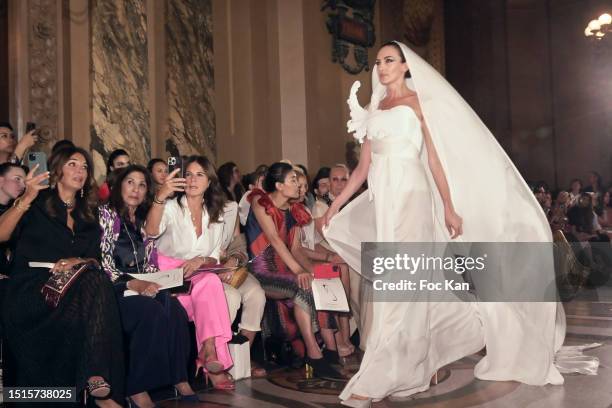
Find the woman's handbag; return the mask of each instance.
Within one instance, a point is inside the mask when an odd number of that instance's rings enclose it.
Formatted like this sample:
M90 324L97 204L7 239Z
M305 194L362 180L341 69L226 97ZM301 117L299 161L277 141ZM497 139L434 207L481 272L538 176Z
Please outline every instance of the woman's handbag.
M91 268L96 268L97 266L96 261L88 261L74 265L70 270L61 272L52 273L50 277L42 288L41 291L45 301L51 307L56 308L68 290L80 275L85 271Z

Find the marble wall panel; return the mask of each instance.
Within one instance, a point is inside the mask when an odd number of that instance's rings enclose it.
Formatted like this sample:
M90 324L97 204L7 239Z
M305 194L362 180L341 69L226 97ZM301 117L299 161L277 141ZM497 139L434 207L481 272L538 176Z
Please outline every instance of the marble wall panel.
M133 163L146 164L151 157L150 130L150 114L148 104L148 70L146 0L91 0L91 37L92 107L91 147L98 177L105 174L104 164L110 152L115 149L122 148L129 152Z
M166 27L166 56L167 62L168 132L166 136L166 149L170 154L175 146L182 155L193 154L203 154L215 161L216 155L215 110L214 99L213 30L212 0L167 0Z

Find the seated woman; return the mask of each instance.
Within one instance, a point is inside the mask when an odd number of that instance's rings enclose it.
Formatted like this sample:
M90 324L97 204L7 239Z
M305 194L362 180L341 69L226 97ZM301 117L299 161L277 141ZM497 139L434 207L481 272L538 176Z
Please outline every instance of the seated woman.
M145 242L143 231L144 222L153 197L153 183L147 169L138 165L130 165L119 173L107 203L99 208L99 216L102 233L101 249L102 253L102 267L115 284L124 335L127 342L128 358L126 392L132 402L141 408L155 407L147 391L172 384L184 400L198 401L187 380L187 367L189 355L189 333L187 317L180 303L166 291L159 291L159 285L132 277L127 274L145 274L159 271L153 260L153 241ZM126 289L136 292L141 296L123 296Z
M241 320L239 324L240 332L249 342L251 347L257 332L261 330L261 323L266 301L265 293L261 287L258 280L249 273L244 281L237 289L229 284L234 277L235 268L240 265L246 265L248 258L245 236L239 232L238 205L233 200L225 204L223 217L224 227L223 231L221 263L226 267L231 269L219 274L220 279L222 280L230 314L230 321L233 322L242 304ZM252 377L265 377L267 373L264 369L251 363L252 368L251 373Z
M603 206L602 207L602 211L600 216L598 216L598 221L600 225L604 228L608 228L612 227L612 209L611 192L607 190L603 195L602 202Z
M192 276L203 265L219 263L223 225L222 219L225 197L219 185L214 168L206 158L201 156L191 156L185 160L185 178L175 178L180 168L170 173L155 197L153 205L148 213L145 230L149 237L157 237L158 263L160 269L164 270L181 267L184 271L184 276L191 279L191 292L177 297L190 319L194 321L198 348L197 370L203 367L216 389L230 390L236 387L226 370L233 365L227 343L231 340L232 334L228 308L221 281L215 273L198 273ZM176 199L167 199L174 192L178 193Z
M73 281L56 307L49 307L40 291L50 277L48 268L36 265L32 262L54 263L50 273L58 274L67 273L75 266L87 261L96 262L100 257L100 228L94 212L97 204L92 162L88 153L80 148L73 147L60 150L50 158L49 172L33 177L34 168L27 177L25 194L0 217L0 242L15 238L16 246L2 313L6 342L12 354L16 368L16 386L76 386L77 392L86 388L99 407L116 407L123 402L123 389L124 379L122 337L119 312L112 283L100 268L87 268ZM48 177L51 187L47 191L43 183Z
M153 191L156 192L161 188L168 174L168 167L167 163L163 160L158 158L152 158L147 165L147 170L150 172L154 186Z
M263 184L266 191L254 190L249 194L252 206L247 220L246 233L250 256L255 258L251 264L250 270L260 282L268 298L282 301L278 310L284 317L278 320L281 327L272 328L289 339L292 335L287 325L292 323L289 313L285 313L285 309L293 309L293 314L306 348L305 362L312 367L315 376L322 377L343 378L340 374L324 360L314 334L319 328L319 322L324 330L321 334L327 334L326 343L333 342L333 320L325 319L329 314L317 314L311 291L312 271L309 263L304 267L296 259L292 253L300 244L299 227L310 222L310 216L302 204L289 202L298 198L299 193L296 174L291 165L284 163L275 163L269 169Z
M347 299L350 299L350 283L348 266L340 256L319 244L324 240L315 229L315 220L310 220L312 221L300 228L300 245L297 249L296 256L301 263L304 263L303 259L306 258L314 263L332 263L339 267L340 271L340 278L344 288ZM326 350L323 351L324 356L330 361L337 362L339 358L347 357L355 351L355 347L350 343L350 336L349 313L334 313L333 315L337 321L339 330L334 333L335 341L326 344ZM306 176L297 168L293 168L296 170L299 192L299 198L295 201L303 204L308 190L308 182Z

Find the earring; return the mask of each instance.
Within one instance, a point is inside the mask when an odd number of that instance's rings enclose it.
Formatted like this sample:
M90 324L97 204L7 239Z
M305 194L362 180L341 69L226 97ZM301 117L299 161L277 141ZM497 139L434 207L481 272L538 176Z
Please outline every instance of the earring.
M82 188L80 192L80 197L83 198L84 196L84 192Z

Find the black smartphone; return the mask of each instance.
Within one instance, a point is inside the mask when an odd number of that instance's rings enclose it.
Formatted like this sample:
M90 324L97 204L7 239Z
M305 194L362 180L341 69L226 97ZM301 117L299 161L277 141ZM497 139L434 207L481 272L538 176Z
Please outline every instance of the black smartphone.
M32 122L27 122L26 124L25 133L28 133L33 130L36 129L36 123Z
M170 156L167 161L168 167L168 173L172 173L176 168L180 169L176 176L178 178L184 178L184 173L183 162L182 157L178 156Z

